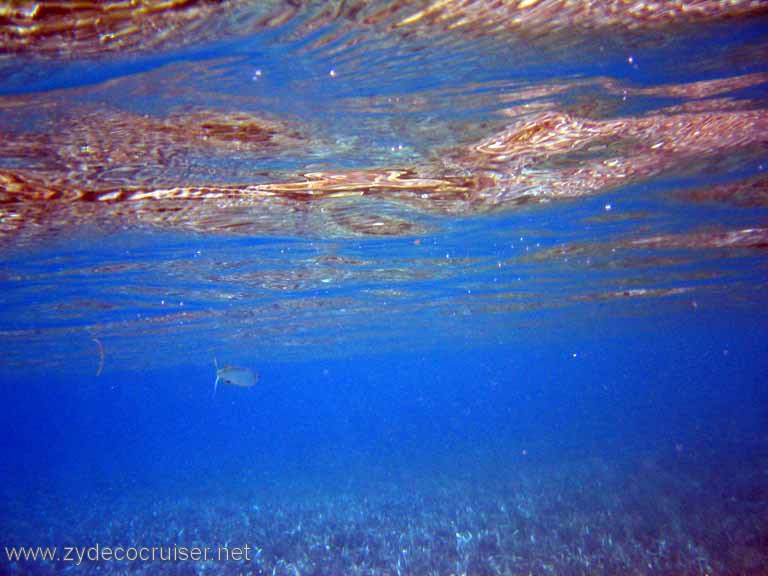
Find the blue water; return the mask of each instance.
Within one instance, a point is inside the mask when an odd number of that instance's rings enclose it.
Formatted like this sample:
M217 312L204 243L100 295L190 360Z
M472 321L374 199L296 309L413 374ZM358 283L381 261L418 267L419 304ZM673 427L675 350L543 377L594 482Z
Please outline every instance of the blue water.
M600 120L645 118L683 104L752 112L765 126L768 27L761 15L678 28L552 32L550 41L444 32L398 39L332 20L313 30L301 14L281 25L142 51L65 58L20 51L0 59L0 170L61 194L40 202L31 183L19 190L0 178L0 548L0 574L446 574L735 574L768 575L768 203L766 138L742 125L746 145L718 150L713 143L662 171L593 189L579 197L502 203L487 210L399 190L308 199L277 194L273 204L217 200L103 201L106 192L295 182L312 172L351 174L409 168L425 178L480 175L459 153L522 117L512 105L542 106ZM257 148L248 140L214 150L184 146L171 127L203 109L268 117L288 142ZM249 548L248 558L75 560L77 550L112 549ZM258 373L256 387L215 386L214 360ZM597 148L539 162L530 172L585 165ZM666 89L730 77L736 88L705 95ZM53 559L14 559L19 547L57 547ZM164 120L157 143L140 148L154 125L140 118ZM636 141L612 143L605 146L633 158ZM737 193L706 194L731 185Z

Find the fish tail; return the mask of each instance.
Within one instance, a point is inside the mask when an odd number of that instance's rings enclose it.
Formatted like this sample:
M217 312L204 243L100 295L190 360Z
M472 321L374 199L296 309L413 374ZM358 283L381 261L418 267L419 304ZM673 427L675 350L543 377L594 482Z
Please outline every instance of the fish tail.
M219 376L218 365L216 357L214 357L214 365L216 369L216 378L214 383L214 387L213 396L211 397L215 397L217 390L218 383L220 378Z

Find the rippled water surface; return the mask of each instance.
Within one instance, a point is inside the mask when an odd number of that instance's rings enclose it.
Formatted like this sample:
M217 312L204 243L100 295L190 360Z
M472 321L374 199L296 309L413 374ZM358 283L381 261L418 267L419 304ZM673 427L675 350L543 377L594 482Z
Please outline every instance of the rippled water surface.
M0 510L7 545L209 545L249 542L261 552L247 562L134 562L138 573L360 574L762 574L768 560L768 403L768 258L768 18L764 2L484 1L229 2L5 2L0 9L0 374L6 503ZM0 572L118 574L127 564L10 561L5 555ZM255 390L223 386L213 398L214 359L261 373Z

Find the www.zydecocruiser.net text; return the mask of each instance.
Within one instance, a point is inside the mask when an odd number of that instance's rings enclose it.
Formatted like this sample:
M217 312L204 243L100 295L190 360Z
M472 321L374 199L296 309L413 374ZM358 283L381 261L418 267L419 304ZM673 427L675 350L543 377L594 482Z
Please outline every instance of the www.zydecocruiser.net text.
M87 561L92 562L124 561L163 562L180 562L191 561L195 562L218 561L251 561L252 547L247 544L236 547L195 547L172 545L174 546L102 546L98 544L92 546L34 547L5 547L5 554L7 562L36 561L70 562L78 566Z

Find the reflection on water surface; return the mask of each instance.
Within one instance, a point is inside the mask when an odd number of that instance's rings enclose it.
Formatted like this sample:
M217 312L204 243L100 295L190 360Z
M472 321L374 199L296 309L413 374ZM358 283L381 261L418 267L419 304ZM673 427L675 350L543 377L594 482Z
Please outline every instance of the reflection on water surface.
M66 334L116 340L135 332L178 336L205 327L227 341L267 334L314 346L357 339L353 328L372 311L385 306L396 312L389 320L439 312L449 325L529 310L642 297L685 307L735 286L752 286L767 244L762 173L766 150L765 63L758 57L766 38L755 31L766 9L760 2L590 3L553 1L258 3L234 0L228 2L60 3L19 2L3 9L0 25L7 82L0 104L0 241L9 258L3 281L8 291L3 338L19 347ZM66 238L111 237L138 232L169 247L150 251L139 235L135 253L106 242L103 254L70 253L52 270L40 248ZM63 279L73 290L46 302L35 297ZM476 321L469 333L493 339L496 322ZM179 234L209 239L209 244L188 248ZM737 271L717 265L729 259L745 266ZM384 325L366 337L387 339ZM47 357L62 360L73 352L67 348ZM96 311L113 310L106 323ZM269 320L276 308L284 320Z

